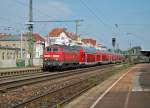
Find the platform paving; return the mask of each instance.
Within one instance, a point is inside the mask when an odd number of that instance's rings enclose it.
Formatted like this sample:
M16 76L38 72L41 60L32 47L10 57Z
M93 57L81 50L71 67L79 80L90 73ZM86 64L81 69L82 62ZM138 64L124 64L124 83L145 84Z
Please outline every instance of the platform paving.
M122 72L111 77L110 78L99 85L93 88L79 97L74 100L68 104L63 107L66 108L150 108L150 64L139 64L124 72Z

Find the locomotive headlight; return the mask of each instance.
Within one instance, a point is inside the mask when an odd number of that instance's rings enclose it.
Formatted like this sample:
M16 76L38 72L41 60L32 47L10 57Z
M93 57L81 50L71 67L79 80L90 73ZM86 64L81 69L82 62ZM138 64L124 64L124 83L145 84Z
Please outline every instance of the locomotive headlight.
M44 57L48 57L47 58L52 56L50 55L44 55Z
M47 58L44 58L44 60L47 60Z

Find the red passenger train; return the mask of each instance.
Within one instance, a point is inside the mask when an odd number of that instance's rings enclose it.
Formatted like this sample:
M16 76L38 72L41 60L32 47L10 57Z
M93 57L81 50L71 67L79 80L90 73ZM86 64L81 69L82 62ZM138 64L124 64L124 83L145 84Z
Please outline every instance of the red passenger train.
M73 67L85 66L89 65L104 64L120 62L122 62L124 57L121 55L115 53L111 53L106 51L97 50L97 49L93 47L77 46L78 45L74 46L56 45L53 45L46 47L43 55L43 69L48 70L46 69L54 68L59 69Z

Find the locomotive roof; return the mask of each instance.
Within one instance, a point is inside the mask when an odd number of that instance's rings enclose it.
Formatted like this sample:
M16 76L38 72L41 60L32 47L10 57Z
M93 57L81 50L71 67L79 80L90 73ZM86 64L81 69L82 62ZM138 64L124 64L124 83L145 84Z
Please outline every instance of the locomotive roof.
M69 47L67 48L74 50L78 50L82 49L87 53L96 53L96 51L99 51L105 54L109 54L107 53L112 54L112 53L107 50L97 50L96 48L92 47L85 46L81 45L74 45L72 46L60 45L55 44L48 47L61 47L62 48L67 47L65 48Z
M71 50L77 51L79 48L71 46L61 45L55 44L47 47L52 47L59 48L57 47L61 48L65 48Z
M71 46L77 49L82 49L87 53L95 53L96 52L96 48L92 47L83 46L79 45L73 45L75 46Z
M46 47L65 47L65 45L61 45L56 44L48 46Z
M106 50L101 50L102 53L111 53Z

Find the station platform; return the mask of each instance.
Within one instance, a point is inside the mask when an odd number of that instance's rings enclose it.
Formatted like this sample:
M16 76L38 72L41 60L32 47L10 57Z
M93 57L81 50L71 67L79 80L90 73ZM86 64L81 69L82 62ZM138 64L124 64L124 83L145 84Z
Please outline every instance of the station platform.
M41 66L34 66L32 67L14 67L10 68L12 67L8 68L0 68L0 72L9 71L14 71L27 69L30 70L30 69L34 69L37 68L35 69L43 67Z
M102 83L91 89L87 92L75 99L71 102L63 107L66 108L150 108L150 64L138 64L123 72L121 72L111 77L107 80Z
M39 66L35 66L37 67L27 67L13 68L0 68L0 78L5 76L9 76L22 74L36 72L40 72L42 68Z

